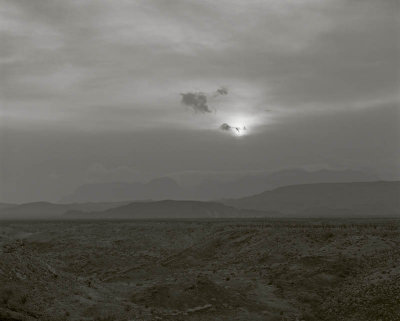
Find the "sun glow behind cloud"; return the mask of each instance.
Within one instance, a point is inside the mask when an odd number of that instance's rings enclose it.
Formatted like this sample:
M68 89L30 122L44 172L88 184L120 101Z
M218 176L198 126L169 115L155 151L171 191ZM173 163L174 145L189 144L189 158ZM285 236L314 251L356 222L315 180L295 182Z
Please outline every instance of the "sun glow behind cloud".
M229 130L226 130L226 132L235 137L240 137L247 136L253 134L259 130L261 125L265 125L268 121L265 117L258 116L242 113L234 113L236 114L222 116L221 119L224 119L225 123L230 126Z

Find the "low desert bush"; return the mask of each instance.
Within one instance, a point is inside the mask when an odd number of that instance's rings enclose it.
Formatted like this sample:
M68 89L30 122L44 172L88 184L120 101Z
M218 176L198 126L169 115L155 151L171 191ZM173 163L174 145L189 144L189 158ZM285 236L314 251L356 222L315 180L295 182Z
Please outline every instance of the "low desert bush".
M27 303L28 297L28 295L27 294L23 294L20 298L19 300L22 305L23 303L23 305Z
M14 294L13 290L9 288L5 288L5 289L0 290L0 298L1 302L3 305L7 305L9 301Z

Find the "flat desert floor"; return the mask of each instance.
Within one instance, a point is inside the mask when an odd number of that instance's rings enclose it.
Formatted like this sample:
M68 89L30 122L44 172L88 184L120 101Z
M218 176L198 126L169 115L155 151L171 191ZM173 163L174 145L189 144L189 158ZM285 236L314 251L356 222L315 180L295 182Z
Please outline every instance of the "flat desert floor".
M0 222L0 321L29 320L138 320L187 320L191 321L210 320L336 320L373 321L400 320L400 220L363 220L289 220L169 221L94 221Z

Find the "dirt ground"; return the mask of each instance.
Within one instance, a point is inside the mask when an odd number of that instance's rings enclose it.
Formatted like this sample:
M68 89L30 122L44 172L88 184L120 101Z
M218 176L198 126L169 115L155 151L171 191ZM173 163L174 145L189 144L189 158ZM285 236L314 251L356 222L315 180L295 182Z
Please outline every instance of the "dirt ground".
M251 220L209 221L89 221L43 222L0 222L0 321L30 320L138 320L187 320L191 321L210 320L313 320L400 321L400 220L355 220Z

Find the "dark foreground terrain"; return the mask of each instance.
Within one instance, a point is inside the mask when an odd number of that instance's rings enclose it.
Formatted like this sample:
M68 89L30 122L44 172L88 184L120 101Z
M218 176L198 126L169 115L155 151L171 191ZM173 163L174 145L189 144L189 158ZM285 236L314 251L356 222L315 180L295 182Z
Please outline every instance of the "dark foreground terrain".
M373 321L400 320L400 220L363 220L246 220L216 221L135 221L0 222L0 321L28 320L282 320L336 320Z

